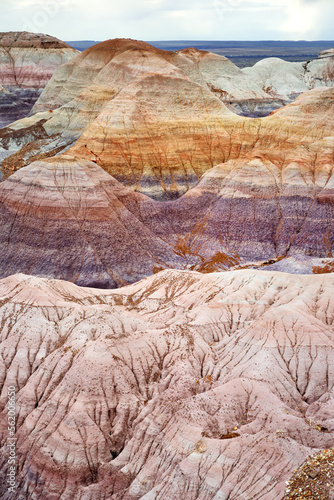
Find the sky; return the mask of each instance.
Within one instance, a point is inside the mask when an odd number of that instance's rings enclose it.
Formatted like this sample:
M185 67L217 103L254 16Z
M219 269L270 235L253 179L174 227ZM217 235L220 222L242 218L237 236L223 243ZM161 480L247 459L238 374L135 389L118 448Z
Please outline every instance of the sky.
M28 31L44 33L55 36L63 40L101 40L119 37L140 39L149 41L158 40L334 40L334 0L144 0L0 0L0 31Z

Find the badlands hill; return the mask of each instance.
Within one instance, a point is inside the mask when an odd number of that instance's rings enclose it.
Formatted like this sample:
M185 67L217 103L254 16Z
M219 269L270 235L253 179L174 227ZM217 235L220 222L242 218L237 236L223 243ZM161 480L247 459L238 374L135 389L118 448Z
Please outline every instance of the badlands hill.
M334 62L333 55L330 50L320 54L319 59L300 63L290 63L278 58L269 58L261 61L251 68L240 69L225 57L210 52L189 48L174 52L158 49L146 43L129 39L117 39L106 41L89 48L80 55L65 68L59 69L54 78L35 107L34 111L58 107L66 102L73 92L77 95L82 88L90 84L100 69L99 62L103 64L103 71L95 83L101 83L109 73L113 81L115 76L114 71L121 64L128 63L133 71L131 59L136 58L136 51L142 51L139 56L143 58L143 51L146 55L146 60L155 56L165 60L182 70L195 82L206 85L226 103L238 110L243 106L245 115L256 114L254 107L258 106L260 116L263 107L263 114L282 105L282 102L286 103L300 93L318 86L332 86L334 82ZM88 70L89 75L85 76L84 82L80 82L80 73L84 68ZM117 56L126 52L126 57L119 60ZM116 68L109 64L112 60L116 64ZM68 82L66 71L72 77ZM80 85L72 86L75 80ZM146 65L141 66L144 71ZM249 112L246 111L249 104Z
M270 96L281 99L283 103L287 104L301 93L311 89L323 86L334 86L334 51L329 50L324 53L319 54L319 58L314 60L298 63L288 62L278 58L267 58L260 61L252 67L243 69L243 72L254 85L256 83L264 89Z
M334 330L333 274L334 214L334 95L331 52L299 68L271 59L243 72L224 57L192 49L169 53L134 40L110 40L79 54L57 68L29 116L0 130L0 160L5 180L0 183L0 413L0 497L13 500L7 484L8 456L7 388L15 385L17 398L16 445L17 498L57 500L276 500L293 493L313 463L309 456L333 447ZM302 92L293 102L262 118L239 116L235 111L255 113L259 101L263 111L283 104ZM323 482L317 491L330 500L332 482ZM325 477L331 452L327 452L319 477ZM31 50L14 44L13 50ZM63 47L33 50L68 50Z
M190 48L176 52L162 51L142 42L124 39L117 39L101 43L81 53L57 69L34 107L32 116L14 123L0 133L0 146L6 175L36 159L52 156L73 145L73 153L96 162L120 181L142 192L159 199L178 197L195 184L207 169L236 156L252 138L246 137L245 131L258 130L258 119L252 122L235 114L236 107L250 104L253 110L255 101L267 107L267 113L278 106L269 104L278 99L280 106L302 91L320 84L331 84L331 80L324 76L325 68L333 69L334 59L330 57L319 59L315 78L306 85L303 68L299 71L300 81L294 82L296 69L292 66L288 75L284 60L275 64L275 71L255 72L251 77L224 57ZM278 84L273 91L273 79ZM233 148L229 145L233 137ZM285 67L278 70L281 63Z
M77 51L61 41L48 35L23 32L0 32L0 83L6 90L0 88L0 126L6 125L28 114L36 100L58 66L62 65L76 55Z
M159 270L168 268L191 269L208 272L232 268L272 266L276 269L300 273L325 270L331 264L334 239L333 214L334 198L333 155L333 121L334 89L319 88L302 95L292 104L261 120L252 120L233 116L234 127L220 137L220 152L228 160L208 170L197 185L179 199L166 202L156 201L125 186L107 173L97 164L80 156L67 153L50 159L37 161L21 169L0 185L0 248L1 254L0 273L2 277L20 273L63 279L87 286L115 287L134 282ZM187 179L185 171L174 169L174 181L178 187ZM145 185L150 193L157 193L155 178L146 174ZM108 142L105 154L110 154L112 142ZM96 137L95 132L91 134L92 148Z
M113 291L79 288L70 283L18 275L0 281L1 347L1 375L5 396L8 386L16 384L18 405L17 436L18 498L93 500L111 499L202 500L230 499L275 500L283 497L286 484L292 473L309 455L333 445L333 409L334 362L333 299L334 275L297 276L248 270L204 275L195 272L165 271L129 287ZM1 446L2 475L8 470L6 448ZM7 438L6 418L1 419L1 445ZM1 493L4 500L12 499L5 486ZM5 408L6 399L3 395L0 408Z
M37 275L55 277L85 285L103 287L117 287L152 274L156 268L179 266L183 259L174 253L174 248L166 240L153 232L149 223L143 223L140 211L140 203L152 205L150 199L126 189L94 163L63 155L44 161L35 162L18 172L0 185L1 195L1 220L0 247L5 253L1 262L1 275L9 275L21 272ZM159 225L159 214L153 221ZM148 216L149 207L145 211Z
M222 102L205 91L182 80L164 83L164 94L155 76L144 76L138 91L138 82L117 95L101 112L96 120L89 126L71 149L71 153L94 161L120 181L157 199L163 199L180 196L199 180L204 172L218 164L234 159L247 160L248 155L264 155L275 163L291 161L293 156L298 159L303 148L308 165L315 156L307 151L310 145L332 135L333 90L316 90L273 115L262 119L243 118L229 112ZM153 107L159 96L163 105L160 109ZM180 93L180 102L175 103L175 87ZM327 146L316 144L315 149L326 150Z

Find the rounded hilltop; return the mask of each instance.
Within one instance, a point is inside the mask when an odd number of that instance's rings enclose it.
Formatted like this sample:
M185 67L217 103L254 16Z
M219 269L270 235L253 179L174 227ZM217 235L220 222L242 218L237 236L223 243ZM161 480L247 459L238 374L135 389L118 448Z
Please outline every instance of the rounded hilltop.
M141 50L150 52L156 54L160 54L173 53L173 52L160 49L157 48L144 41L137 40L128 38L116 38L114 39L109 39L92 46L85 50L83 53L89 55L87 54L106 52L122 52L130 50Z
M334 55L334 48L330 48L332 49L328 49L319 53L319 57L320 59L322 58L333 57Z
M23 31L21 32L14 32L0 32L0 47L26 48L51 49L61 49L68 48L74 50L69 45L55 37L46 34L38 33L32 33Z
M42 90L46 85L57 68L67 62L79 52L57 38L41 33L31 33L24 31L12 31L10 32L0 32L0 128L26 116L30 111Z
M228 58L220 54L217 54L206 50L200 49L198 49L194 47L187 47L189 48L182 49L175 52L175 53L186 57L193 58L194 60L198 60L200 61L205 58L208 59L215 59L221 61L227 61L232 65L234 65Z

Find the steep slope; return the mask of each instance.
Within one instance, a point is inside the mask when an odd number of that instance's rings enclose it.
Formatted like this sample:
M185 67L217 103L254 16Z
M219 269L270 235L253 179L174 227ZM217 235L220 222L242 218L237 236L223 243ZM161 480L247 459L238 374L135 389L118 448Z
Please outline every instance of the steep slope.
M65 63L79 52L55 38L48 35L23 32L0 32L0 84L7 89L7 101L4 100L4 95L0 93L0 128L28 114L37 98L57 67Z
M97 162L119 180L159 199L166 199L179 196L196 183L204 171L218 163L227 161L252 148L262 125L259 120L249 121L229 111L245 106L252 108L251 115L259 115L255 109L259 102L268 112L288 101L302 91L314 86L314 82L332 83L324 74L330 74L331 66L324 70L325 65L331 64L332 57L319 59L314 70L307 70L313 83L305 83L305 72L313 63L303 66L281 66L282 61L271 65L278 68L267 70L268 63L263 62L263 73L251 68L252 74L248 75L224 57L191 48L176 52L162 51L142 42L125 39L116 39L107 41L92 47L58 68L33 109L34 115L12 124L0 134L0 146L7 151L2 167L9 173L38 159L57 154L77 141L73 153ZM13 137L8 146L8 136ZM278 105L271 104L278 99Z
M222 159L223 150L213 147L212 135L216 133L217 142L227 143L230 137L224 128L240 125L240 118L228 111L222 103L206 89L181 77L149 73L144 75L125 87L111 102L106 105L97 118L85 131L70 152L95 161L118 180L141 191L157 199L166 199L179 196L196 183L204 172Z
M0 264L0 277L20 272L63 279L92 286L113 287L138 280L164 268L192 269L208 272L238 267L272 266L276 269L299 273L330 272L333 260L334 229L333 220L333 159L334 155L333 128L333 89L316 89L304 94L289 106L260 121L255 131L250 125L240 130L236 127L226 143L226 151L235 158L208 170L197 185L179 199L166 202L155 201L119 183L95 163L77 156L61 155L51 159L33 163L17 172L0 185L0 249L2 257ZM141 184L151 195L157 193L157 187L145 170ZM162 143L166 136L160 136L161 143L147 141L147 154ZM184 181L176 170L174 180L178 190ZM192 118L186 112L180 112L179 124ZM135 160L128 157L127 161L135 174ZM109 155L116 143L110 141L106 150ZM163 103L173 99L172 93L161 98ZM135 139L127 137L128 143L135 149ZM128 182L124 171L119 174L121 181ZM117 156L110 156L115 170ZM134 137L139 137L139 128L134 127ZM183 138L180 124L179 145ZM145 153L143 137L140 150ZM109 128L118 127L116 120Z
M223 104L202 88L184 80L154 75L145 75L119 93L102 111L96 120L90 125L71 149L72 153L95 161L117 179L158 199L180 195L197 181L204 172L219 163L238 158L243 159L250 153L255 156L264 154L275 163L298 160L302 152L312 160L314 153L307 152L313 143L333 134L333 89L320 89L306 94L289 106L272 116L257 120L242 118L230 113ZM315 147L318 152L327 149L326 145L319 144Z
M287 480L308 455L333 444L333 421L331 411L334 383L333 276L291 276L286 274L244 271L203 275L192 272L167 271L116 292L79 288L69 283L38 279L20 275L0 281L1 345L3 390L0 404L6 418L7 387L15 386L18 412L16 439L18 496L83 500L122 499L133 500L138 498L204 500L230 499L275 500L283 496ZM1 454L3 487L2 498L8 499L6 480L8 449L2 445ZM1 443L7 439L7 424L5 417L1 421Z
M313 88L321 86L333 86L334 82L334 49L330 49L324 53L319 54L319 58L306 63L305 69L306 69L305 79L310 88Z
M179 53L193 60L196 64L210 90L233 111L243 116L256 117L266 116L272 111L288 103L288 100L281 95L271 92L271 88L266 86L262 80L256 75L249 76L245 71L240 69L227 58L219 55L194 49L185 49L179 52ZM303 90L307 90L306 85Z
M42 162L36 162L18 172L0 185L0 215L1 223L0 246L3 250L1 262L1 276L14 274L18 271L40 276L55 277L85 285L104 287L116 287L152 274L156 267L171 267L182 259L176 256L172 249L164 239L157 236L150 230L150 226L142 224L139 210L129 211L120 199L124 188L94 163L62 155ZM138 207L142 195L130 192L127 196L127 203L133 207ZM159 223L159 214L154 222Z

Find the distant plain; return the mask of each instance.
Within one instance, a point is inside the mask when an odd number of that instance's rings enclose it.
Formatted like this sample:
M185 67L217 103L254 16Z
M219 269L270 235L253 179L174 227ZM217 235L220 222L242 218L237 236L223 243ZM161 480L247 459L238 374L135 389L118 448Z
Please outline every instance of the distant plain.
M189 47L194 47L198 49L210 51L227 57L239 67L247 67L252 66L257 62L262 59L270 57L278 57L287 61L294 62L305 61L317 58L319 53L324 50L334 47L334 41L222 41L177 40L173 41L147 41L152 45L161 49L174 51ZM67 43L73 47L82 51L100 42L82 40L84 41L68 41Z

